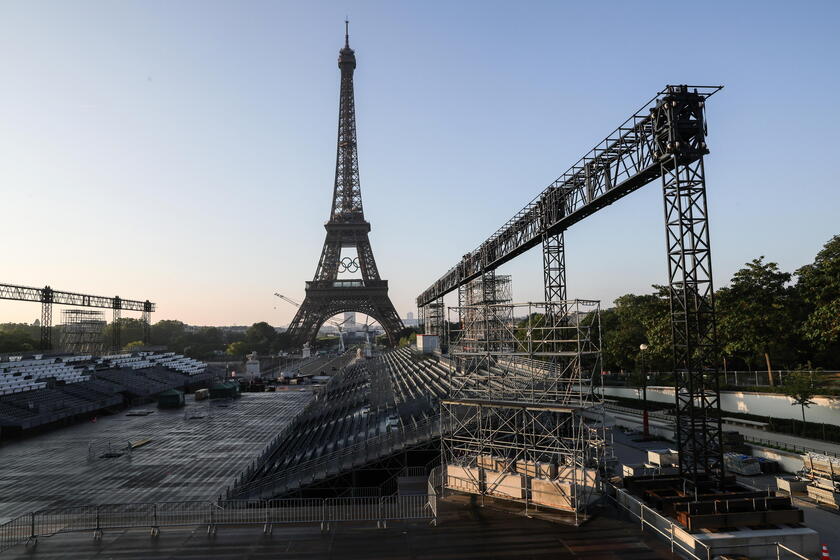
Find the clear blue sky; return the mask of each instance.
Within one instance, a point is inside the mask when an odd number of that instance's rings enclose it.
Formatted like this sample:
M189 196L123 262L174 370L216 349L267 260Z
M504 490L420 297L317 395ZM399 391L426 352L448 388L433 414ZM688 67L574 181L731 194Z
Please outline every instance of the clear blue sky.
M840 40L837 2L575 2L418 2L4 1L0 5L0 180L2 186L3 282L154 300L160 307L155 319L173 318L196 324L287 323L294 310L270 296L276 290L300 301L322 247L334 172L339 73L336 64L345 14L351 18L351 43L357 54L356 93L362 190L374 251L400 315L414 309L414 297L667 83L725 84L708 105L710 155L706 162L716 283L723 286L742 263L763 254L789 271L810 261L825 241L840 231L840 191L836 177ZM661 191L656 182L572 228L567 234L568 295L611 302L616 296L666 282ZM533 251L503 268L512 274L516 299L541 299L540 254ZM33 321L40 311L36 305L0 301L0 321Z

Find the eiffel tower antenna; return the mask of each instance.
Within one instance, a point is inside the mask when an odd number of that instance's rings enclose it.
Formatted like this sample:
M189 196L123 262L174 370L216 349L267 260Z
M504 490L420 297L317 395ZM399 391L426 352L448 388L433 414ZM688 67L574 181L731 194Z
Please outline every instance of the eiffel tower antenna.
M299 343L309 342L314 347L320 326L329 318L340 313L354 311L370 316L382 326L392 344L396 342L395 335L404 327L388 295L388 281L381 279L369 240L370 224L364 217L360 185L357 144L353 74L356 67L355 53L349 46L349 20L345 19L345 46L339 51L338 64L340 71L340 96L335 178L330 217L325 225L326 237L313 281L306 282L306 296L288 329L292 339Z

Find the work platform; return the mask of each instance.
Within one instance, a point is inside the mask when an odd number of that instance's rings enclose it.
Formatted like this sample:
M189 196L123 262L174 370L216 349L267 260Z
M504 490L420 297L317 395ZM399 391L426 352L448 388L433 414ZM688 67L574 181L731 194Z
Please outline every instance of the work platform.
M152 405L127 410L115 415L98 417L97 421L69 426L22 440L5 442L0 446L3 468L0 474L0 523L20 515L46 508L88 504L204 500L216 500L227 484L312 400L311 392L246 393L234 401L194 401L190 396L185 407L177 410L161 410ZM151 440L130 453L124 449L129 442L137 443L145 440ZM110 450L118 457L102 458Z
M615 488L612 495L616 502L658 533L669 536L672 544L700 558L729 554L745 555L754 560L778 558L780 544L807 557L816 557L820 542L817 532L804 525L804 512L793 504L789 496L776 495L773 491L748 488L738 483L734 476L727 478L722 488L713 479L702 479L694 489L681 476L654 476L624 477L624 488Z

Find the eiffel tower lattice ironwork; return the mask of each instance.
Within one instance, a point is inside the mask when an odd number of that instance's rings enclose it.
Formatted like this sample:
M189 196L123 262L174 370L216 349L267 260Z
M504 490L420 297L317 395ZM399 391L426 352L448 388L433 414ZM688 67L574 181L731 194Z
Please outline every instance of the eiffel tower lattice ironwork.
M380 278L369 239L370 225L364 217L359 179L353 80L353 75L356 64L355 53L349 46L349 35L345 33L345 46L340 51L338 62L341 76L337 155L335 181L330 220L325 224L326 238L313 282L306 282L306 296L288 329L293 341L314 343L319 329L328 318L340 313L354 311L368 315L381 324L392 343L403 325L388 295L388 282ZM342 249L355 249L355 256L342 255ZM360 277L346 277L358 273Z

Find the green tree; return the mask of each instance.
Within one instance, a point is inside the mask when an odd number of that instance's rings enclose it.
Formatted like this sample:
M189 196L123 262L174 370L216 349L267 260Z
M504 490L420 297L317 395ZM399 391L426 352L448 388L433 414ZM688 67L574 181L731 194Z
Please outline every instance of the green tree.
M287 352L293 350L297 346L292 339L288 332L277 333L272 346L272 352L277 353L283 351Z
M231 356L238 357L243 357L247 354L251 352L251 349L247 343L243 341L238 341L232 343L228 345L226 349L226 353Z
M192 333L188 333L184 340L185 346L182 352L186 355L198 359L211 359L214 355L223 353L225 349L225 342L222 332L217 327L203 327Z
M39 346L40 336L39 327L35 325L31 325L23 323L6 323L0 325L0 352L6 353L19 352L32 352L37 350Z
M132 352L136 351L145 346L142 340L136 340L131 342L130 342L123 346L123 351Z
M249 327L246 331L245 336L245 340L251 348L261 354L266 354L270 353L277 338L277 332L272 326L265 322L258 322Z
M752 367L760 367L766 356L776 365L789 367L795 363L801 346L795 327L799 305L796 291L786 285L791 281L791 274L781 271L776 263L764 261L764 256L751 261L735 273L729 286L717 291L717 310L720 341L724 355L740 357Z
M141 320L134 318L119 318L120 335L122 341L127 341L143 340L144 336L144 326ZM112 322L106 325L103 331L103 338L107 348L113 343L114 323Z
M813 347L816 352L815 358L822 364L833 368L840 367L840 235L836 235L824 245L823 249L817 254L813 263L802 267L796 271L797 279L796 289L804 304L804 319L801 329L802 335Z
M666 287L654 286L656 291L652 294L642 295L627 294L616 299L614 307L603 311L601 315L602 345L604 369L613 370L633 371L640 369L640 344L647 344L648 348L644 351L645 369L649 371L671 370L672 361L669 302Z
M178 346L180 346L186 331L186 326L183 322L174 320L162 320L152 325L150 335L152 345L166 346L173 350Z
M802 433L804 436L806 422L805 409L814 403L813 398L818 392L822 385L820 372L806 371L801 365L797 370L790 373L785 377L784 383L782 388L785 394L793 400L792 406L798 405L801 407L803 424Z

